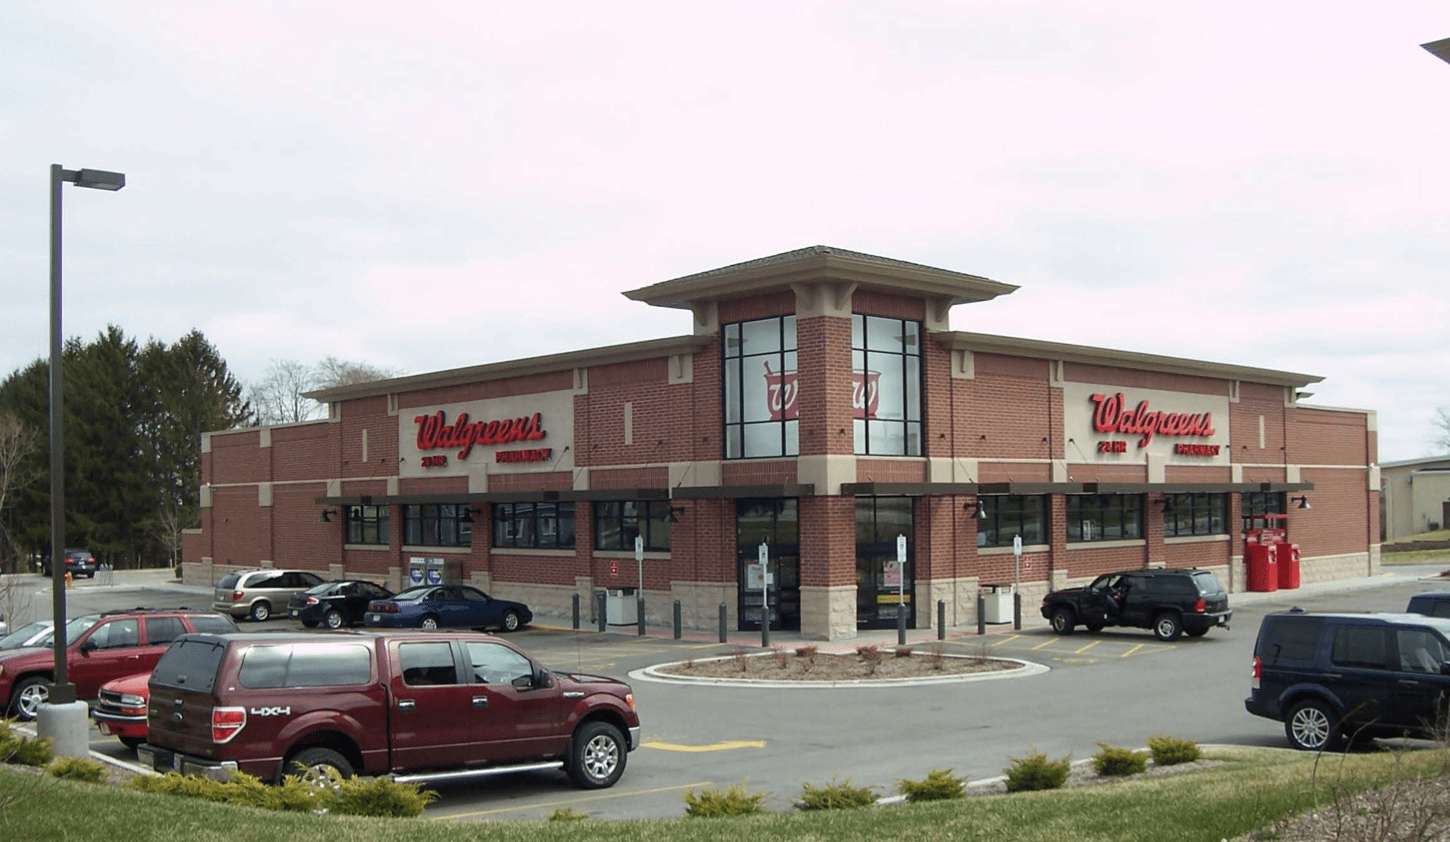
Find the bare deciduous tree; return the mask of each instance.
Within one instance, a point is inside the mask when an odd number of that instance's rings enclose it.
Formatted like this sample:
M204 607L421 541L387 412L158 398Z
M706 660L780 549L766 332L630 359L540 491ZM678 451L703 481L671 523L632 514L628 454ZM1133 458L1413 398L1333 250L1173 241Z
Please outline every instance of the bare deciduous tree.
M308 367L295 360L273 360L264 379L248 388L248 399L260 424L279 424L299 422L321 417L327 408L304 395L310 391L358 384L398 376L400 372L367 364L347 361L328 356L314 366Z
M14 414L4 413L0 415L0 559L7 560L2 569L9 572L16 572L19 568L19 549L9 535L3 515L8 496L13 492L25 487L37 479L38 473L31 468L26 468L28 458L38 446L39 440L38 432L26 426Z
M1444 407L1440 407L1433 422L1436 432L1433 442L1440 452L1450 452L1450 414Z

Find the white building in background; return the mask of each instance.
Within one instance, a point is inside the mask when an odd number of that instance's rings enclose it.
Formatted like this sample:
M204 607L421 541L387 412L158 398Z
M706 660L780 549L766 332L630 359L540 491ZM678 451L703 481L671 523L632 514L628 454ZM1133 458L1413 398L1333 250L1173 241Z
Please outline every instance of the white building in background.
M1382 487L1382 507L1384 522L1383 543L1388 543L1411 538L1419 533L1450 527L1450 455L1380 464Z

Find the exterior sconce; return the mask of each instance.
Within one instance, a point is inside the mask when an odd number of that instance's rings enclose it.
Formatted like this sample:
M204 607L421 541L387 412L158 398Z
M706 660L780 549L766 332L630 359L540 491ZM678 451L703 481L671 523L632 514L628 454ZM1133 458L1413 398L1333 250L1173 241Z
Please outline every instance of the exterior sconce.
M965 503L963 507L966 512L975 516L979 520L983 520L988 519L981 499L970 503Z
M482 510L478 508L467 508L463 514L461 521L467 523L473 523L475 519L474 520L473 514L482 514Z
M1291 497L1291 502L1296 502L1299 509L1311 509L1312 507L1308 501L1307 494L1295 497Z
M679 523L679 517L687 511L684 506L673 506L669 508L669 523L674 524Z
M323 509L318 520L319 523L330 523L332 520L332 515L338 514L338 510L327 509Z

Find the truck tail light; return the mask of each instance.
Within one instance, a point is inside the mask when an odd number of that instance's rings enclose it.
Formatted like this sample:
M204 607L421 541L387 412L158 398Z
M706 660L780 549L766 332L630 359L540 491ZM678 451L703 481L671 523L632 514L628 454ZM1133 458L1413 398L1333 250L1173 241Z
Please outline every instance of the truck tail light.
M219 707L212 710L212 739L214 743L221 744L228 742L238 734L245 727L247 714L245 707Z
M1193 613L1204 613L1206 610L1206 600L1200 597L1194 604L1193 609Z
M635 696L631 693L627 693L625 697L626 702L631 710L636 710Z
M1260 689L1260 683L1262 671L1262 662L1260 656L1255 655L1253 659L1252 668L1251 684L1252 688L1256 690Z
M244 597L244 592L241 590L235 590L232 595L233 602L241 601Z

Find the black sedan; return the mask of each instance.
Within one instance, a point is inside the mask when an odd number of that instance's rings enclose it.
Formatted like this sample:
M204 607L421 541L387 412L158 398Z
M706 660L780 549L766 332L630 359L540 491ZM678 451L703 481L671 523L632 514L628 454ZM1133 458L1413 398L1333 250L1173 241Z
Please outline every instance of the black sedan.
M494 598L473 586L444 584L413 587L399 593L388 599L373 600L367 607L365 622L368 627L433 629L444 628L499 629L503 631L514 631L532 620L532 611L522 603Z
M300 593L292 594L289 605L289 616L300 620L305 627L312 628L320 625L333 629L362 624L365 612L370 601L391 598L394 592L372 582L364 580L344 580L323 583Z

